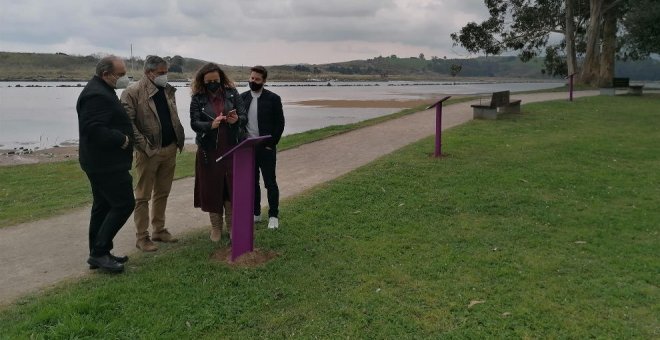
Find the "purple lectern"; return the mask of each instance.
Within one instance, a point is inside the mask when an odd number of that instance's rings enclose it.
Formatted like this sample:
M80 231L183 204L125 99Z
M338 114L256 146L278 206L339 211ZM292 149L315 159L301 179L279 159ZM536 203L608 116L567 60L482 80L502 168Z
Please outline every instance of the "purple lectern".
M240 256L246 253L253 251L254 237L253 229L254 223L253 217L255 176L255 146L272 137L268 135L253 138L249 138L240 143L216 160L217 162L231 155L233 158L233 165L232 220L231 240L232 244L231 259L233 261Z
M441 144L442 122L442 110L443 102L449 99L452 96L446 96L435 103L426 108L427 110L436 107L436 125L435 144L435 148L434 157L441 157L442 153L441 152Z

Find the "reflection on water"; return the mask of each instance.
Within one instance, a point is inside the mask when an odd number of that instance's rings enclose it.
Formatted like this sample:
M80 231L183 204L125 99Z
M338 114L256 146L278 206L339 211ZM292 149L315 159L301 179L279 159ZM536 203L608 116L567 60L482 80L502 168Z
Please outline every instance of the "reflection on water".
M333 125L352 123L398 111L401 109L365 108L325 108L297 105L297 102L307 100L396 100L433 99L445 94L468 94L487 93L501 90L522 91L551 88L563 85L563 83L451 83L398 82L369 82L364 83L332 83L336 86L308 86L312 85L322 85L326 83L273 83L270 89L282 97L286 122L284 134L290 134ZM77 127L76 100L83 88L74 86L85 84L80 82L0 82L0 148L10 148L22 146L31 148L38 147L43 148L77 142L78 134ZM194 134L190 127L189 120L190 90L184 83L173 83L177 88L176 96L179 115L184 126L188 143L193 143ZM247 90L246 84L240 84L239 92ZM25 87L31 85L47 87ZM64 85L70 87L56 87Z

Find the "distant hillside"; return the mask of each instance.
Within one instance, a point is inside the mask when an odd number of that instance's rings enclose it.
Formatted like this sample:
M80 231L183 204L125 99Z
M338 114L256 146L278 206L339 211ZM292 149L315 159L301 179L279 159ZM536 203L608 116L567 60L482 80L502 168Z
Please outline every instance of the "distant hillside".
M52 54L38 53L26 53L0 52L0 81L14 80L37 81L50 81L54 80L69 81L87 81L94 73L96 64L101 57L97 55L82 56L68 55L61 53ZM192 77L197 69L207 61L190 58L183 58L179 56L165 58L170 61L171 70L169 78L173 80L185 80ZM129 76L139 79L143 73L143 66L144 60L140 58L126 59ZM235 72L236 74L249 72L247 68L224 66L229 73Z
M321 65L298 65L289 67L290 71L302 71L307 72L311 78L336 78L353 77L358 78L366 76L376 77L393 80L406 79L423 79L430 80L457 77L502 78L553 79L543 73L543 58L536 58L526 63L521 62L519 58L514 56L502 57L482 57L466 59L449 59L433 57L429 59L414 58L401 58L394 56L381 57L365 60L359 60ZM660 80L660 61L650 59L641 61L616 61L616 75L637 80Z
M402 58L393 56L326 64L306 64L269 66L269 78L278 81L376 80L445 80L457 77L500 78L553 79L543 74L543 59L537 58L527 63L523 63L516 57L483 57L467 59L424 58L423 56ZM35 81L84 81L90 79L100 55L83 56L60 54L0 52L0 81L14 80ZM645 61L628 62L618 61L616 65L617 76L629 77L634 80L660 80L660 61L650 59ZM166 57L170 63L170 79L175 80L191 79L195 72L207 61L179 56ZM221 65L232 79L245 82L249 72L249 67ZM139 58L126 61L130 76L138 80L142 75L143 60Z
M70 56L62 54L22 53L0 52L0 80L77 80L88 79L94 71L95 65L98 59L93 56Z
M320 66L322 70L344 74L367 74L380 75L384 78L392 77L397 78L408 75L414 77L423 78L452 77L452 65L457 76L466 77L542 78L546 77L542 73L542 60L537 60L527 63L523 63L516 57L484 57L468 59L448 59L433 57L427 60L413 57L407 58L401 58L394 56L381 57L365 60L360 60L324 65Z

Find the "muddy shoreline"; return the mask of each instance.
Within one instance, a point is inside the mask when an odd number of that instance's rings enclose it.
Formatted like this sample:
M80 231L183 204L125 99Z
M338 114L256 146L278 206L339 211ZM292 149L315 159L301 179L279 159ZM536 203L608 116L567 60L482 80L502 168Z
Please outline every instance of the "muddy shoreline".
M56 146L51 148L39 149L15 148L17 149L0 149L0 166L7 166L29 164L46 163L64 161L74 159L78 159L78 146Z
M30 164L35 164L59 162L78 159L79 149L77 145L73 146L56 146L51 148L39 149L35 150L31 149L20 149L4 150L0 149L0 167ZM192 144L187 144L183 147L185 151L196 151L196 145Z

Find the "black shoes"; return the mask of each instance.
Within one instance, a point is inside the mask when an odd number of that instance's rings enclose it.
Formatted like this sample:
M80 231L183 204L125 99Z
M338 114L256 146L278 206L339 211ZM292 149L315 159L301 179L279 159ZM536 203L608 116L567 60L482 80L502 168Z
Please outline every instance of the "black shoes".
M118 257L111 254L97 257L90 256L86 262L90 265L90 269L95 269L99 268L105 271L114 273L118 273L123 272L124 268L123 262L124 263L128 261L128 256L122 256Z
M117 256L110 254L110 257L114 259L117 262L121 264L123 264L127 262L129 258L127 257L129 256Z

